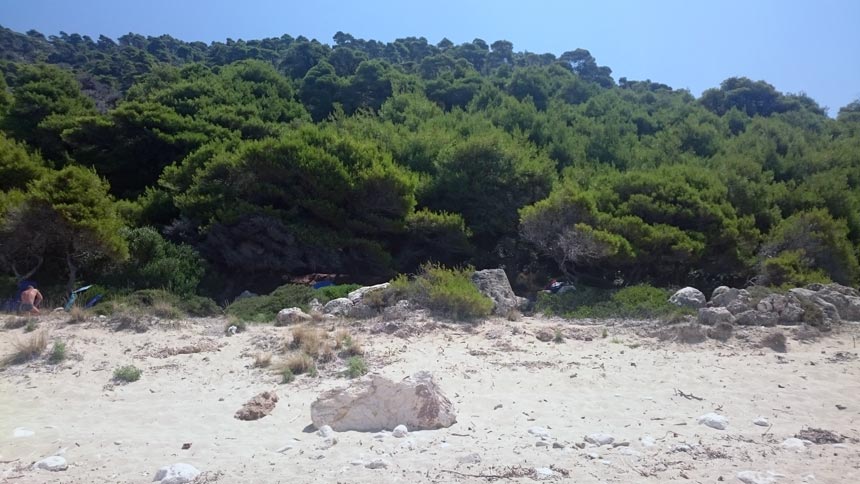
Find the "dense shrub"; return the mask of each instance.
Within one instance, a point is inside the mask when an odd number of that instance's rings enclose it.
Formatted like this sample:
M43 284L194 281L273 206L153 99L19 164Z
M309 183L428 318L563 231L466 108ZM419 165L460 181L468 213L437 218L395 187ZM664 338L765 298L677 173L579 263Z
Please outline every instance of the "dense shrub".
M279 287L268 295L244 298L234 302L227 307L227 313L241 320L261 322L271 322L280 310L291 307L298 307L305 311L308 311L308 303L314 298L319 296L318 292L306 285L288 284Z
M402 275L395 279L386 291L388 300L407 299L427 308L440 315L458 320L468 320L488 316L493 309L493 301L481 294L471 280L471 276L474 271L472 267L449 269L437 264L425 264L414 278L410 279Z
M148 227L125 229L121 233L129 245L129 259L124 263L106 279L111 286L141 289L162 288L177 294L193 294L201 280L205 269L203 259L191 246L174 244L164 239L155 229Z
M114 371L113 376L115 380L122 382L132 382L136 381L140 378L142 371L136 367L132 365L127 365L118 368Z
M355 284L343 284L339 285L327 286L316 290L315 297L323 304L331 300L346 297L351 292L363 286Z
M143 289L126 295L111 297L106 301L95 306L96 314L112 314L116 311L134 309L152 313L159 317L177 319L185 315L199 317L213 316L221 313L221 308L211 299L194 295L179 295L160 289Z
M641 284L617 290L602 290L585 286L579 287L574 291L558 294L540 293L538 296L537 309L547 314L559 315L574 318L651 318L668 316L685 311L668 302L670 291L658 288L645 284Z

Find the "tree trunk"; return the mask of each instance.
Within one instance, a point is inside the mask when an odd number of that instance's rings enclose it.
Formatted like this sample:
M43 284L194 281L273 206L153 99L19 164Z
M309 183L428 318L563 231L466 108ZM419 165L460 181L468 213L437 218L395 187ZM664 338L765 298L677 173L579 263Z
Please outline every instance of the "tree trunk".
M34 256L36 260L35 266L23 274L19 273L15 264L16 263L11 263L11 268L14 274L17 284L29 278L33 275L40 269L44 262L44 258L40 256Z
M71 254L66 254L66 261L68 269L68 278L67 282L66 291L67 296L70 296L75 287L78 269L74 263Z

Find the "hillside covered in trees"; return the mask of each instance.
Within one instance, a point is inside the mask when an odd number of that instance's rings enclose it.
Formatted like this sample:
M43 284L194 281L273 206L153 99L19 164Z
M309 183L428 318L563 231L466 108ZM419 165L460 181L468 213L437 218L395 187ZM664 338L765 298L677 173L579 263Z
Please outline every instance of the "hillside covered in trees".
M199 293L224 300L246 289L266 292L297 275L334 272L359 283L381 281L430 261L452 266L504 267L515 285L526 291L561 273L593 285L691 285L799 284L828 280L855 286L860 276L860 100L840 109L834 120L807 95L782 93L766 82L734 77L696 97L658 82L617 79L586 50L577 48L559 55L517 52L509 41L432 44L413 37L383 43L338 32L330 45L299 36L206 43L129 34L116 39L64 34L47 37L33 30L23 34L0 28L0 267L10 284L26 278L67 290L86 282L127 289L166 288L178 293Z

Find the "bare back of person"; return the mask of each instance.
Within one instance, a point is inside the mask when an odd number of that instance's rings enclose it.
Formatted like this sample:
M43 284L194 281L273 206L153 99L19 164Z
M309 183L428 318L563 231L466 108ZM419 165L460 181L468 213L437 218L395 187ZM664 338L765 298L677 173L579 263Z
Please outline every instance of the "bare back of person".
M20 307L21 312L27 312L32 315L36 315L40 313L38 306L42 301L43 297L41 293L32 286L28 286L21 294Z

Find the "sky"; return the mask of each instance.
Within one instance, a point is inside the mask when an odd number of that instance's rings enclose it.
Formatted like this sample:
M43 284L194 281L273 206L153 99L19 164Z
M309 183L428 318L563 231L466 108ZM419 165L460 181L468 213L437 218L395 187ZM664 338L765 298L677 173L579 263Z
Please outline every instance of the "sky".
M331 44L333 35L340 30L359 38L389 41L409 36L424 37L434 45L445 37L457 44L479 38L486 41L509 40L517 51L557 54L580 48L588 49L600 64L611 67L614 79L650 80L689 90L696 96L732 76L743 76L769 82L782 92L806 93L835 115L839 108L860 97L860 0L601 0L528 0L438 0L419 2L387 0L340 1L322 0L248 0L231 2L212 0L157 0L135 1L105 0L0 0L0 25L23 33L32 28L46 35L78 33L96 38L102 34L114 39L129 32L155 36L165 34L187 41L217 41L303 35Z

